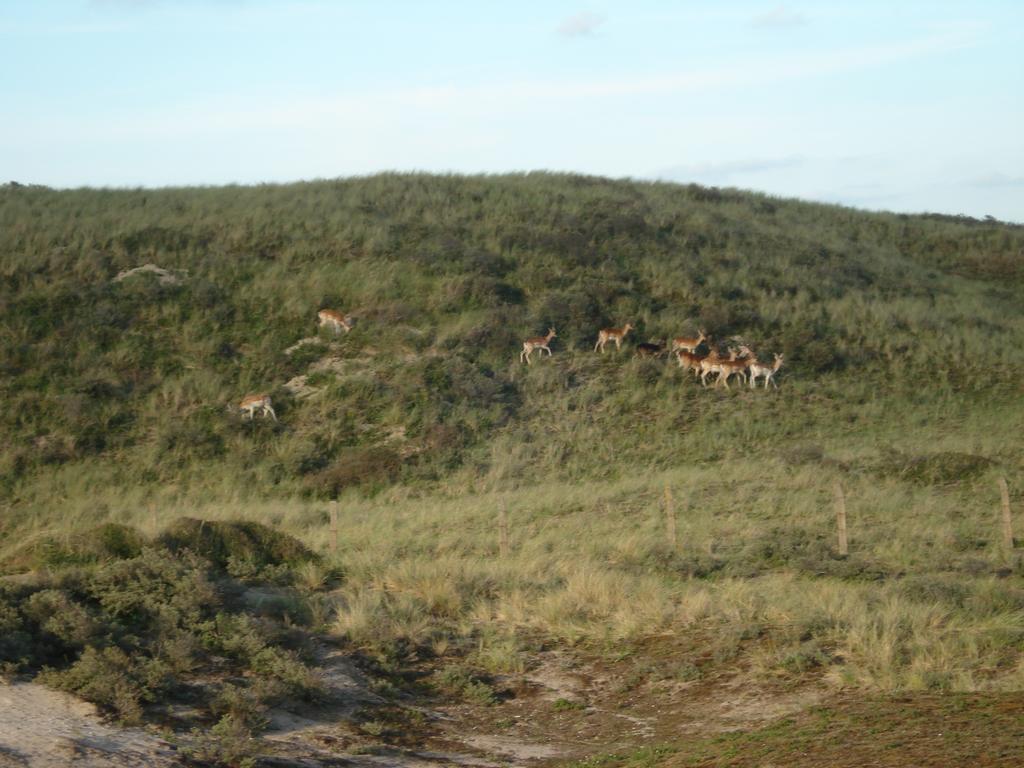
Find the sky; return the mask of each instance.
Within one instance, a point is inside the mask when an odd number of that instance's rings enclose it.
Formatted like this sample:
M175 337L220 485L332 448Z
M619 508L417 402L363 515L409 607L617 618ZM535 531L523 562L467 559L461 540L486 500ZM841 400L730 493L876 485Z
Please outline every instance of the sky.
M280 182L404 171L476 174L544 170L733 187L875 210L949 213L1024 222L1024 4L1023 0L803 2L681 0L674 2L337 0L0 0L0 180L56 186L148 187Z

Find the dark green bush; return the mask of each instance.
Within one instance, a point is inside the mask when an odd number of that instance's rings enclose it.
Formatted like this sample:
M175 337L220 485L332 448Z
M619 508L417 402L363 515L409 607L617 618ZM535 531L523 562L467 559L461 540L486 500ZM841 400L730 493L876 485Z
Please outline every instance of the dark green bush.
M318 495L327 498L333 498L346 489L378 485L390 481L396 477L402 465L402 459L396 452L386 447L378 447L346 449L340 452L338 457L329 467L310 477L308 487Z
M183 517L175 521L158 537L157 543L173 552L189 550L222 568L227 568L232 561L250 563L257 569L269 566L291 565L315 559L315 555L299 541L293 537L256 522L242 521L209 521Z
M169 682L168 668L157 659L131 657L117 647L96 648L91 646L85 649L80 658L65 670L47 670L39 676L40 681L48 685L72 692L115 713L122 722L133 724L141 721L144 703L152 701L164 690Z
M434 675L435 685L442 691L452 696L478 704L490 705L497 703L498 699L494 689L486 679L469 668L462 665L448 665Z

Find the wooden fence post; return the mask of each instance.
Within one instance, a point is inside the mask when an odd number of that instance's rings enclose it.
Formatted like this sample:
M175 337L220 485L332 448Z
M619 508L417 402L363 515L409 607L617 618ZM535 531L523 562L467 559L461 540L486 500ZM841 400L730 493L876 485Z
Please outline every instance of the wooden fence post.
M331 552L336 553L338 549L338 503L335 499L330 502L330 538L329 543Z
M843 557L848 555L847 527L845 498L840 480L836 480L834 486L836 519L838 532L838 554Z
M664 507L666 522L666 526L668 539L673 549L677 547L677 539L676 520L674 506L670 487L666 482L665 489L665 507Z
M1003 542L1004 547L1008 553L1012 553L1014 549L1014 539L1008 487L1005 477L999 477L997 482L1001 493L1001 511Z
M501 558L507 558L510 553L510 544L509 527L507 507L507 501L502 501L499 507L498 516L499 542L499 550Z

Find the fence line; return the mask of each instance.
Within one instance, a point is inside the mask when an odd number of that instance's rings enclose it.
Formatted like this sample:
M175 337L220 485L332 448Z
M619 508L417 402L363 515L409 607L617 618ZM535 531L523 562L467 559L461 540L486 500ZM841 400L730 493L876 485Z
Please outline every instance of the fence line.
M1001 513L1002 523L1003 545L1007 553L1012 553L1015 545L1014 539L1008 486L1005 477L1000 476L997 482L1000 490L1001 498Z
M848 555L847 524L845 498L841 482L837 479L834 485L835 505L835 509L838 537L838 555L844 557Z
M677 534L675 510L670 486L666 483L665 488L665 504L664 508L667 536L670 544L674 549L678 546Z

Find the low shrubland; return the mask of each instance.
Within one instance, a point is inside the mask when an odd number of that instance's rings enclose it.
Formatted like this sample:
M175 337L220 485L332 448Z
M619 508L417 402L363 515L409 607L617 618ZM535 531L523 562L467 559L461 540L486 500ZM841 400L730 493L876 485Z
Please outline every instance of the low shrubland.
M155 542L128 528L108 525L88 536L66 541L60 549L33 543L25 551L43 562L14 561L37 566L26 578L0 581L0 663L6 676L30 675L42 683L77 694L126 724L147 720L165 721L176 703L194 714L171 725L201 728L189 747L209 759L231 763L254 733L265 727L267 708L289 702L319 700L324 689L314 665L315 648L308 630L310 611L305 607L311 593L294 573L316 558L296 540L259 525L182 519ZM277 600L253 608L249 593L265 584L275 585ZM220 737L210 740L199 737L207 728Z

